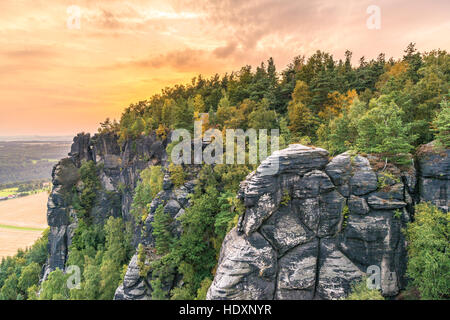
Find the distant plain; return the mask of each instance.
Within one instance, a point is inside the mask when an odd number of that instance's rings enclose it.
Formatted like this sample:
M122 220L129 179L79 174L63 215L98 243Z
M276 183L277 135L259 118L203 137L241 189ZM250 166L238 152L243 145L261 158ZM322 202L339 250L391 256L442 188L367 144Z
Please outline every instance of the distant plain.
M43 192L25 197L0 202L0 258L14 255L18 249L24 249L32 245L41 235L43 231L47 228L46 209L48 194Z

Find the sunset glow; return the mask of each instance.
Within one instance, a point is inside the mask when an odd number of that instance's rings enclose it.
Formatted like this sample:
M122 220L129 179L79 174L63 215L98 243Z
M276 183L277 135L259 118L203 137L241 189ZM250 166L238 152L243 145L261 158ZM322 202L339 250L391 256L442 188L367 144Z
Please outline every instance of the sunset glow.
M353 63L357 64L359 57L374 58L382 51L389 57L400 58L409 42L416 42L418 50L450 49L450 2L446 0L430 1L345 0L341 1L278 1L274 0L256 1L205 1L175 0L166 2L146 0L128 1L108 0L100 1L76 0L0 1L0 136L33 134L46 135L74 134L80 131L95 132L99 122L107 117L119 118L123 108L134 102L146 99L168 86L190 82L191 78L201 73L205 76L234 71L247 64L255 66L272 56L280 71L297 55L309 55L320 49L331 52L335 58L343 58L346 48L353 52ZM372 4L381 7L381 29L368 29L366 22L369 16L365 10ZM79 28L68 28L69 6L77 6L81 11Z

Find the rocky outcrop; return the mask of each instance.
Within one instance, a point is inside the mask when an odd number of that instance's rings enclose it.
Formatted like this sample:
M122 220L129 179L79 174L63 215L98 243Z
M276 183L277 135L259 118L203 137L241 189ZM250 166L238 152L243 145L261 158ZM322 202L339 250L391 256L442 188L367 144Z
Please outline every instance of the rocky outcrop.
M137 228L141 230L139 234L139 242L143 251L144 259L143 264L149 264L159 258L154 252L155 240L152 234L153 230L152 224L156 210L161 206L165 213L169 214L173 219L171 226L171 231L174 236L179 236L181 232L180 222L176 219L184 214L186 208L191 204L188 195L192 193L194 188L194 181L190 180L179 188L175 188L166 174L163 185L164 190L158 193L150 205L149 213L143 224ZM127 270L124 281L117 289L114 298L116 300L150 300L152 295L153 289L150 283L152 277L152 273L143 274L137 262L138 260L139 251L137 250L130 263ZM179 276L175 269L163 285L164 290L168 292L174 287L178 285Z
M437 151L433 144L422 146L417 156L408 166L397 167L386 164L375 157L344 153L331 159L325 149L294 145L274 153L243 181L238 195L246 209L237 226L226 237L223 243L214 280L208 292L208 299L338 299L348 295L352 282L360 280L370 266L378 266L381 271L381 289L384 296L395 296L405 285L406 249L401 229L414 218L414 203L428 200L448 212L450 171L449 150ZM108 133L98 135L80 134L75 137L69 156L58 163L52 171L53 188L48 200L49 254L44 277L57 268L65 269L71 240L77 225L77 217L71 204L73 193L80 191L79 169L84 162L92 160L96 164L101 188L98 192L96 203L91 213L94 223L102 224L109 216L122 216L125 221L133 220L130 211L134 190L139 180L139 172L150 165L165 165L167 158L165 151L168 141L161 141L154 134L119 144L116 134ZM191 165L187 171L191 176L183 186L175 188L167 174L164 178L163 189L151 203L149 213L145 221L138 222L134 234L135 248L140 243L145 253L141 255L138 249L129 264L123 283L116 291L115 300L146 300L152 297L151 272L143 275L140 265L146 265L159 258L155 253L152 225L156 209L161 206L173 219L172 232L176 236L182 232L177 218L184 214L190 204L188 195L194 191L197 168ZM162 285L162 289L168 291L183 284L181 277L174 269ZM279 167L277 172L272 171L275 164Z
M48 202L47 220L50 227L49 240L49 258L45 267L44 278L52 271L57 268L64 270L73 233L77 225L77 218L72 206L73 193L80 189L79 170L82 164L87 161L92 161L96 164L101 188L97 194L96 203L92 210L91 214L94 223L102 224L110 216L116 217L121 216L127 221L131 221L130 209L134 190L139 180L139 172L150 165L164 164L167 159L165 150L168 140L162 141L153 134L133 141L126 141L121 148L118 142L118 137L112 133L105 133L92 136L88 134L79 134L75 137L68 157L58 162L53 169L52 175L53 187ZM136 230L135 244L139 242L140 231Z
M421 201L428 201L433 203L441 209L447 212L449 211L450 201L450 149L443 150L439 148L436 148L433 142L431 143L424 145L419 149L417 157L419 166L418 189Z
M137 262L138 256L136 253L132 258L129 264L122 284L116 289L114 300L151 300L150 284L144 278L140 276L139 267Z
M338 299L347 296L353 282L360 280L370 266L378 266L381 270L381 292L387 296L396 295L405 284L406 251L404 238L401 229L411 218L412 213L406 206L414 200L407 182L411 180L410 173L415 170L412 165L397 172L391 181L383 178L384 184L380 186L378 176L384 173L374 170L369 160L361 156L344 153L329 160L327 150L299 145L292 145L286 149L275 153L262 162L259 168L242 183L239 196L246 206L246 210L237 227L228 234L222 246L217 272L207 295L207 299ZM263 169L276 162L280 162L279 171L270 175Z

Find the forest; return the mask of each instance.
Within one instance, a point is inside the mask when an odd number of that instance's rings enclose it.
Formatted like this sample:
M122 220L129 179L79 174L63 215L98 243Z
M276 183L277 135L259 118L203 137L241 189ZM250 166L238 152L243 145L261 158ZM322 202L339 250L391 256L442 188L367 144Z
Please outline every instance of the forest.
M242 128L267 129L276 128L280 129L280 149L292 143L318 146L329 150L332 156L350 150L364 154L375 154L399 166L410 162L413 154L420 145L434 141L437 148L450 148L450 55L444 49L420 53L411 42L400 59L386 58L383 53L371 61L361 57L356 64L352 64L352 52L346 51L344 60L335 60L331 54L319 50L309 57L298 56L280 73L271 58L254 69L245 65L239 71L206 79L200 75L187 85L177 85L125 109L119 121L107 119L100 125L99 134L114 132L123 144L153 132L164 140L173 129L182 128L193 131L193 122L206 114L207 126L221 130ZM213 278L222 241L242 212L242 205L236 198L240 183L257 165L204 165L198 174L198 183L191 198L192 204L180 219L183 232L177 237L172 227L172 218L162 210L157 210L152 224L156 245L152 252L157 258L150 265L146 263L149 248L139 245L138 256L141 275L152 274L153 299L204 299ZM100 188L95 165L90 161L81 167L82 192L72 200L80 222L75 232L69 255L69 263L82 266L81 290L70 290L64 285L68 276L60 270L53 271L42 285L38 296L38 263L42 263L40 248L35 247L5 260L0 265L0 299L112 299L116 288L123 280L127 264L133 253L131 241L133 227L122 222L120 218L109 218L104 226L92 224L89 214L96 200L96 191ZM450 290L450 260L448 247L449 217L430 204L419 204L415 219L405 232L410 244L408 272L410 286L404 297L431 299L448 299ZM153 166L141 172L141 180L134 192L132 211L136 225L143 222L148 214L150 203L162 188L164 168ZM189 174L179 165L170 164L168 170L175 185L182 185ZM163 283L171 282L174 268L183 276L183 286L167 292ZM352 299L382 299L381 295L364 292L364 288L356 286ZM170 154L173 143L166 148Z

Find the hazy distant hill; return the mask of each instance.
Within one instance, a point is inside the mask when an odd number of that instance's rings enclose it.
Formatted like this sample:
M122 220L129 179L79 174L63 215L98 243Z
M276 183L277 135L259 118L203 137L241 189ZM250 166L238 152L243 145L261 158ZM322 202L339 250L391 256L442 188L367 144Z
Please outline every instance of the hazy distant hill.
M31 136L0 136L0 142L6 142L18 141L25 142L29 141L48 142L59 142L63 141L67 142L71 142L73 138L73 136L45 136L33 135Z
M54 164L60 159L66 156L70 149L70 142L66 141L0 141L0 184L19 182L25 182L43 179L51 180L51 171Z

